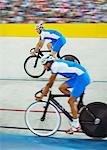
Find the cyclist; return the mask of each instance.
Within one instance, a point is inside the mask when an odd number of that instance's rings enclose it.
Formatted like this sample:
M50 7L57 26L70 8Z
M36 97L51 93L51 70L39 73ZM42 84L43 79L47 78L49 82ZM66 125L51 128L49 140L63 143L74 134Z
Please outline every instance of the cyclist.
M66 40L64 36L62 34L55 30L45 30L43 26L43 23L42 22L38 24L37 23L36 30L40 35L40 38L36 46L34 51L33 52L34 54L40 50L38 49L41 49L44 44L44 43L46 39L50 40L50 41L47 45L48 49L51 50L51 54L56 58L57 58L57 54L66 42Z
M43 97L47 95L50 88L52 87L55 80L58 74L64 76L65 76L69 79L60 85L59 90L64 94L69 96L69 98L68 102L70 106L71 111L73 118L73 122L71 122L71 126L73 126L66 132L71 134L75 131L80 131L79 121L78 117L77 102L77 98L81 96L87 86L90 82L90 78L88 73L86 69L82 66L81 65L74 62L60 59L59 60L55 60L55 58L50 54L47 55L44 55L41 59L41 63L43 64L45 69L48 71L50 70L52 74L51 75L49 79L47 84L46 84L40 97L38 97L34 98L38 101L43 99ZM71 91L68 89L70 88L74 89Z

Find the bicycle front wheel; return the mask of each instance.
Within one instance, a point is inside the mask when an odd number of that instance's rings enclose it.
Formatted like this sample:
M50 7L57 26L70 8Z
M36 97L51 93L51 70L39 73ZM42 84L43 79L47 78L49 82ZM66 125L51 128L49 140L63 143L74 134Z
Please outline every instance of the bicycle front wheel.
M43 75L45 72L43 65L41 65L40 58L39 59L36 55L32 55L30 56L25 60L24 65L24 69L25 71L30 77L37 78Z
M44 119L42 119L44 112L45 107L47 103L48 102L42 101L38 101L40 102L35 102L30 105L27 109L25 113L25 121L27 126L30 130L33 133L39 136L49 136L54 134L59 129L61 121L61 117L59 112L55 106L52 104L50 102Z

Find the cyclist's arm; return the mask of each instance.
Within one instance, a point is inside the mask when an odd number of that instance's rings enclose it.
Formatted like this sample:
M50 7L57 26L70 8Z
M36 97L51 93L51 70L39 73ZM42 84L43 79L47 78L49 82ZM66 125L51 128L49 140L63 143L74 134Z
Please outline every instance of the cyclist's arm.
M48 81L48 82L44 88L42 92L42 95L38 98L35 99L37 100L41 100L45 95L46 97L48 93L50 88L51 88L56 78L57 74L52 74Z
M50 88L52 87L57 75L58 74L52 74L48 81L48 82L44 88L42 96L43 95L44 96L48 94L46 93L48 93Z
M36 46L34 51L35 53L40 51L38 50L41 49L43 47L45 40L39 40L39 41Z

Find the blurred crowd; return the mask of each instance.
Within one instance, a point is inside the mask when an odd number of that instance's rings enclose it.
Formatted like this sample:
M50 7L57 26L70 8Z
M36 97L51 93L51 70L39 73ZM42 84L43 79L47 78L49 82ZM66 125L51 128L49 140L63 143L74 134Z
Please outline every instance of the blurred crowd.
M107 0L0 0L0 23L36 23L41 20L47 23L107 23Z

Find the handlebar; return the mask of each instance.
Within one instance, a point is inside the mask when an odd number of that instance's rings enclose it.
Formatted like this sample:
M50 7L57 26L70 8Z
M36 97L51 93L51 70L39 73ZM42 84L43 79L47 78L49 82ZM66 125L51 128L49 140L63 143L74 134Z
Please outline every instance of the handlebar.
M36 48L31 48L30 51L31 52Z
M54 97L52 98L57 97L69 97L70 95L57 94L52 94L52 91L50 89L49 93L49 97ZM39 91L35 93L35 97L37 97L37 94L41 94L43 90L42 88L40 91L39 89Z
M43 52L51 52L51 50L43 50L39 49L39 53L40 51ZM30 51L31 53L34 49L35 51L35 48L31 48Z

